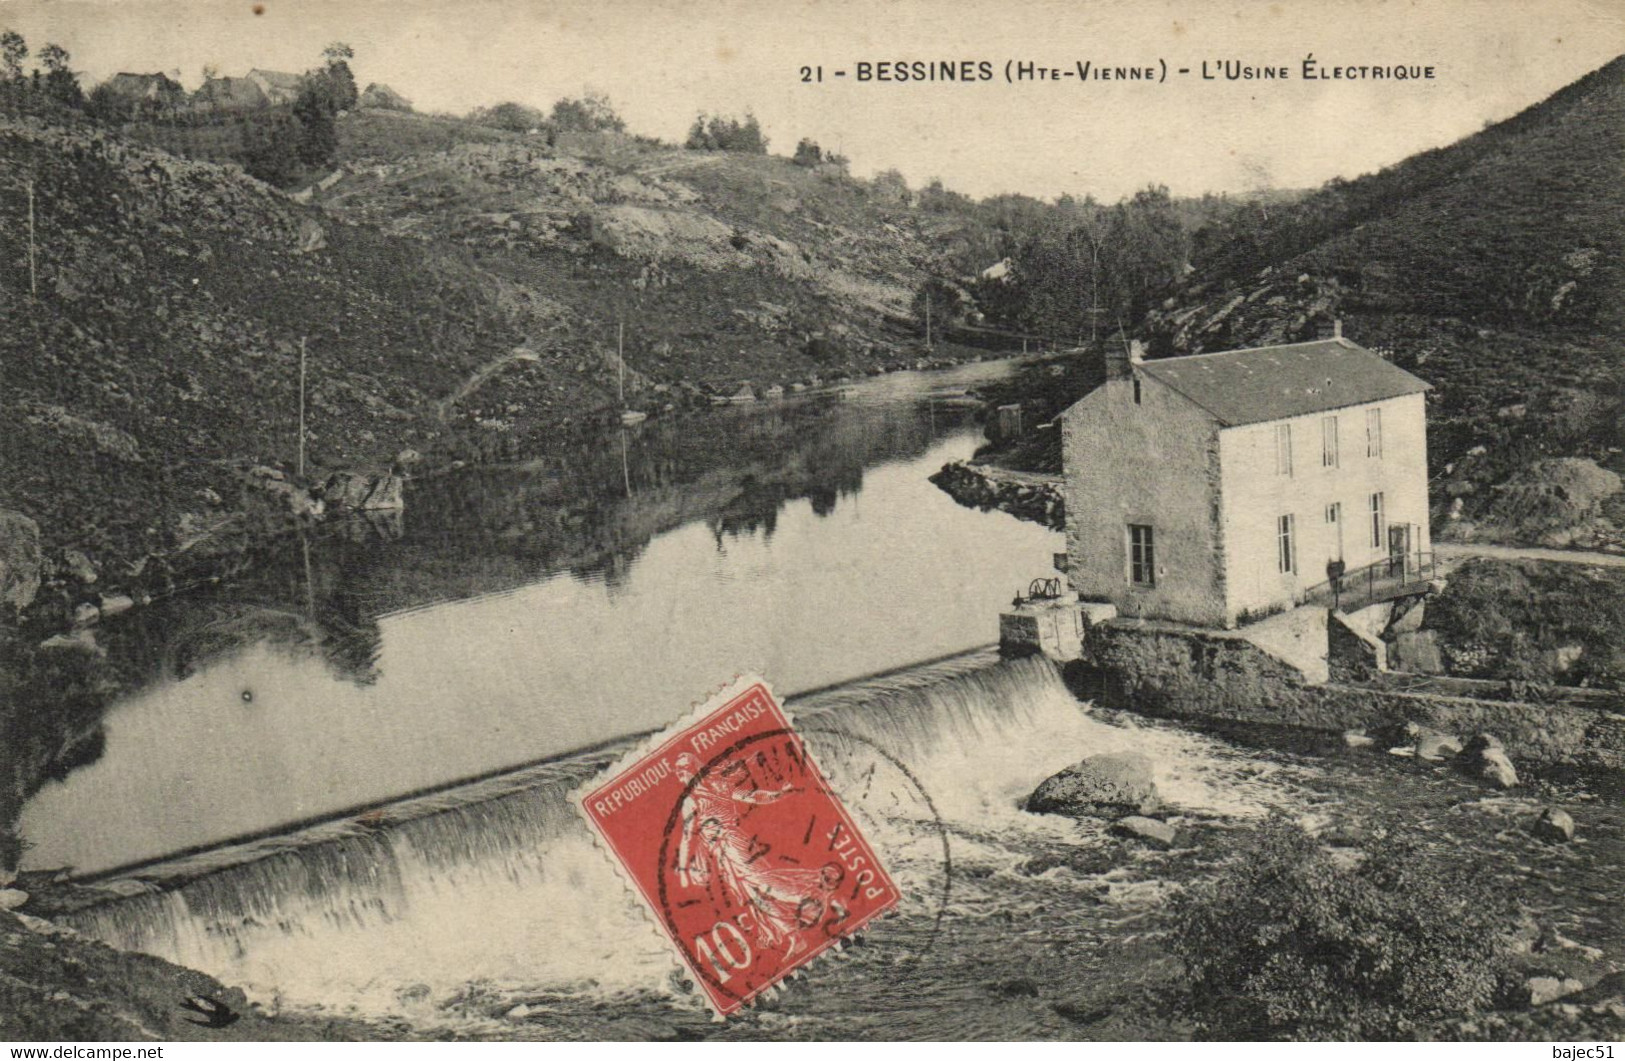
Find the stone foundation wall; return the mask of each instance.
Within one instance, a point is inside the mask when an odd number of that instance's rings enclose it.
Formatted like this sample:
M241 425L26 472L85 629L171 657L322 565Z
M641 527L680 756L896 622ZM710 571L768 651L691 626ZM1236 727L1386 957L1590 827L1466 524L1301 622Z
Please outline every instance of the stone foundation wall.
M1500 736L1512 756L1532 761L1625 769L1625 714L1598 704L1536 703L1395 690L1372 685L1306 681L1302 673L1232 633L1117 620L1089 628L1081 660L1069 668L1069 676L1085 694L1105 705L1157 716L1286 725L1336 732L1352 728L1370 729L1412 721L1465 737L1482 731Z

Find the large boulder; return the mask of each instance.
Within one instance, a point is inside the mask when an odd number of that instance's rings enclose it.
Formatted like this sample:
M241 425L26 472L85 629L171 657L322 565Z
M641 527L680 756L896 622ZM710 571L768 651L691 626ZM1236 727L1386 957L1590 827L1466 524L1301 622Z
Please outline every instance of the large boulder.
M40 586L42 569L42 557L39 542L39 528L34 520L20 513L0 508L0 604L9 604L19 609L27 607L33 600Z
M342 510L398 510L404 508L403 491L403 478L393 474L372 474L344 469L331 475L322 489L322 498L332 508Z
M1423 630L1397 634L1389 648L1389 664L1392 669L1409 673L1430 674L1440 674L1444 672L1442 657L1437 641L1436 631Z
M1573 839L1575 826L1572 817L1566 812L1558 808L1547 808L1532 824L1531 831L1536 837L1550 843L1566 843Z
M1061 771L1042 782L1027 799L1026 808L1029 812L1058 814L1076 817L1096 817L1119 818L1131 815L1149 815L1161 807L1161 800L1154 783L1152 761L1141 753L1105 753L1090 757Z
M1518 775L1500 740L1492 734L1481 733L1471 738L1454 759L1453 764L1458 771L1503 789L1515 788L1519 783Z

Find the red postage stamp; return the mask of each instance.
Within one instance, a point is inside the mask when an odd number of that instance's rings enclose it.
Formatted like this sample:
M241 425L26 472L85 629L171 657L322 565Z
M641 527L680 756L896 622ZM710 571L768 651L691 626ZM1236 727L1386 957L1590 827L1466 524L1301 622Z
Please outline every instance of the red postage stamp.
M626 759L607 780L576 795L581 810L649 907L716 1011L726 1017L898 904L900 893L763 682L746 678L714 697L680 728L655 738L646 750Z

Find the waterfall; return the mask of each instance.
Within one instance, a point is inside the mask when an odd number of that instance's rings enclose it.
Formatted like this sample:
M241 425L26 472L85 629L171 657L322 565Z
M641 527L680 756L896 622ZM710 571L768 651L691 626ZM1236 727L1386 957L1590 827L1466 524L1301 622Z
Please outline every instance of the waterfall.
M501 984L510 996L524 991L671 992L676 959L568 803L566 795L621 750L613 748L414 801L411 810L259 842L216 867L169 874L151 866L138 875L160 887L82 910L62 919L90 936L208 971L263 1001L387 1013L442 1001L475 984ZM948 846L960 860L995 833L1077 841L1077 827L1067 819L1024 814L1019 803L1043 777L1090 754L1134 748L1149 753L1168 801L1193 812L1252 815L1265 801L1215 743L1165 725L1099 716L1070 693L1054 665L1041 657L1005 662L985 651L793 698L788 707L832 782L901 883L907 897L901 918L939 916L950 899Z

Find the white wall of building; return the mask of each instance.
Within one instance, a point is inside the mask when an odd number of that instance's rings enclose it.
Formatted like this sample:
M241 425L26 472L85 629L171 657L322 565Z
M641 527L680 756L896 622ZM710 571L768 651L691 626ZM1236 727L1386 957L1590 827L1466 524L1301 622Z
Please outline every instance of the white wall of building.
M1070 583L1082 599L1112 600L1122 614L1221 626L1225 622L1226 606L1219 565L1218 426L1209 414L1179 394L1150 378L1143 378L1139 405L1133 401L1133 383L1112 379L1074 405L1062 419ZM1136 587L1129 579L1128 525L1147 524L1154 528L1156 584Z
M1389 552L1388 525L1412 524L1410 553L1431 551L1428 518L1425 407L1422 393L1385 401L1284 420L1224 429L1219 436L1222 472L1222 518L1229 619L1291 604L1302 591L1327 580L1327 561L1341 557L1350 571L1385 558ZM1296 570L1287 574L1280 571L1279 517L1292 515ZM1292 455L1290 475L1278 471L1277 425L1291 427ZM1381 455L1368 456L1367 409L1381 411ZM1330 468L1323 463L1324 420L1337 421L1337 463ZM1370 499L1375 492L1383 495L1383 520L1374 543ZM1328 508L1339 504L1338 522L1328 520Z

